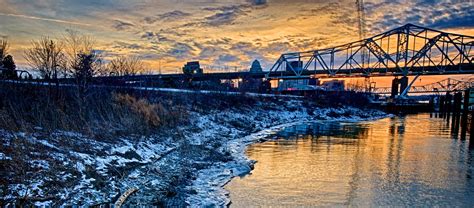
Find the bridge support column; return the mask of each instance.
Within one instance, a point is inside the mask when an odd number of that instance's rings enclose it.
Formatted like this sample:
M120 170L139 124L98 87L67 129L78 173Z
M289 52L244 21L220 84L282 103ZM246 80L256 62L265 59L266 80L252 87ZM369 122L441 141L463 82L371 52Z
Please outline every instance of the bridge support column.
M392 81L391 94L391 98L395 98L399 93L399 80L398 78L394 78Z
M404 92L405 90L408 86L408 77L404 76L401 78L400 79L400 93Z

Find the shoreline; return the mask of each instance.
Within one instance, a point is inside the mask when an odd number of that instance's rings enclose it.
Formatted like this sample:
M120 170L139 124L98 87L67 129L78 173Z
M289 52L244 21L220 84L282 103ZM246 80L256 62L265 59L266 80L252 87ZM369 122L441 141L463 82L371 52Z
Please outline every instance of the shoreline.
M281 124L274 126L272 126L258 132L252 133L246 136L232 140L227 143L227 148L231 148L232 157L235 159L229 163L218 164L208 169L203 170L197 175L199 175L191 187L195 189L200 189L201 193L197 193L187 198L186 202L190 207L213 206L229 206L231 202L229 195L230 193L224 188L234 177L244 177L253 171L253 165L259 161L250 160L245 153L248 147L254 144L271 140L267 138L281 130L296 125L306 123L330 121L328 122L354 122L373 121L394 116L389 114L385 114L368 118L336 118L328 120L318 119L320 120L312 120L309 118L305 118L304 120ZM210 193L214 194L210 197Z
M0 158L6 165L19 163L33 167L38 171L21 181L9 180L8 191L0 200L10 201L23 195L45 200L30 202L36 206L89 205L113 204L120 195L131 188L138 188L137 192L131 195L123 205L128 206L193 206L216 205L224 206L230 203L227 191L222 187L236 176L240 176L250 173L254 162L245 157L246 147L284 128L302 122L319 121L353 121L372 120L389 116L385 113L377 110L348 107L324 107L305 104L303 100L277 100L268 101L256 101L251 105L234 108L225 107L221 109L215 107L199 110L188 109L190 120L188 124L165 130L159 134L148 136L141 135L118 137L104 140L90 137L77 132L57 131L50 134L42 134L40 127L31 133L1 131L4 149L13 149L21 146L25 155L20 155L5 151L0 154Z

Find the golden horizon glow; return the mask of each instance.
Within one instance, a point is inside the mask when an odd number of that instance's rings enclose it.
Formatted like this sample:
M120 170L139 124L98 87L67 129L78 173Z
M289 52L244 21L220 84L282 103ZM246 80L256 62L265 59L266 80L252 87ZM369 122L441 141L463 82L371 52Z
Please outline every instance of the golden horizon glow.
M179 71L186 61L199 60L206 70L222 71L247 70L253 60L258 59L264 69L268 69L282 53L326 48L358 40L357 23L357 14L354 1L311 1L297 0L290 3L282 0L255 0L199 2L187 0L177 2L170 0L151 1L145 0L126 1L122 0L106 0L98 2L91 0L78 1L68 0L40 0L36 1L20 0L0 0L0 36L7 36L11 44L11 52L20 68L27 68L23 55L24 50L29 47L30 42L43 36L58 38L67 30L72 29L92 36L97 39L96 49L101 51L107 60L119 55L132 55L142 57L152 72L169 73ZM452 3L443 1L437 3L405 1L401 3L377 1L366 1L366 18L368 35L373 35L409 23L435 28L443 31L470 35L474 35L473 15L471 11L473 2Z

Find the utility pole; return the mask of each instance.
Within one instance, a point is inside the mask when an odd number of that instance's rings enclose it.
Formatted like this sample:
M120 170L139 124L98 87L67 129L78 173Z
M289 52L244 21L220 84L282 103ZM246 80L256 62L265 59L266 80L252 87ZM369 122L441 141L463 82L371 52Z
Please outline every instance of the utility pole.
M365 12L364 1L362 0L356 0L355 5L356 3L358 18L358 28L359 40L363 40L366 38L365 23ZM362 48L360 52L361 54L361 59L362 67L369 66L368 62L366 63L367 52L366 48ZM369 76L367 76L364 81L365 83L365 88L366 93L371 91L371 86L372 84Z
M357 11L358 15L358 25L359 39L361 40L365 39L366 35L365 26L365 12L364 1L362 0L356 0Z
M159 74L161 75L162 74L161 63L161 58L159 61Z

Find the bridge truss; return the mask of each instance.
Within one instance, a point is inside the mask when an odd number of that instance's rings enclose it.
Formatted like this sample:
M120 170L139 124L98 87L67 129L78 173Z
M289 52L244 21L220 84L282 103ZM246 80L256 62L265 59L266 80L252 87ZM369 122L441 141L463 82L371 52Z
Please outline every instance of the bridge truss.
M470 78L464 80L449 78L436 82L420 86L412 86L409 91L409 93L427 93L448 92L459 91L474 87L474 78ZM391 87L384 87L380 88L374 88L371 93L380 94L390 94L391 92Z
M474 37L444 32L414 25L409 24L366 39L331 48L309 51L282 54L276 62L270 69L267 76L298 76L325 75L333 77L340 76L344 77L357 76L402 76L424 74L457 74L474 73L474 53L473 49L474 43Z

